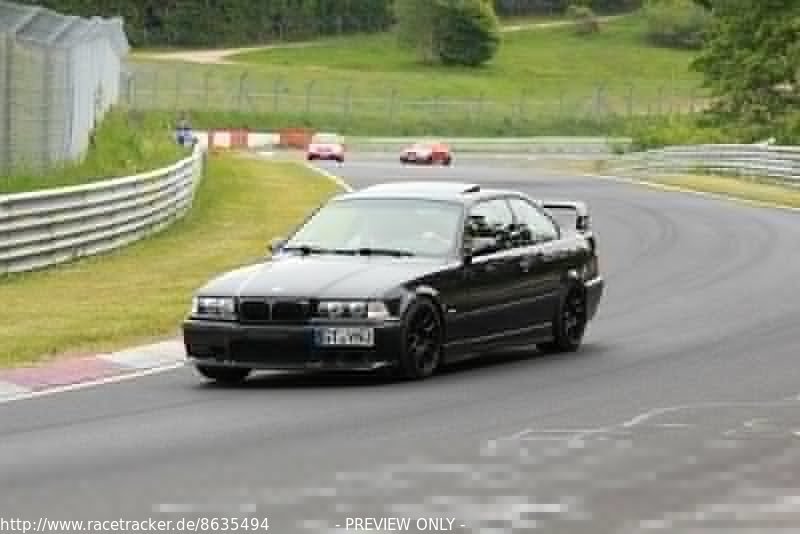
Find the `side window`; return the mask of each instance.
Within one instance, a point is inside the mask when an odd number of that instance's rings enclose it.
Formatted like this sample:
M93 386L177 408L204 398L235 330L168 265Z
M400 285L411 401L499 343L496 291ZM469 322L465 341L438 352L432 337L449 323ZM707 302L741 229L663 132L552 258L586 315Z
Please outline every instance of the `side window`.
M505 237L513 224L513 214L505 199L495 199L482 202L473 206L468 214L465 231L465 246L473 247L477 244L487 246L486 253L501 250L509 246Z
M555 240L559 238L559 232L558 228L551 218L542 212L539 208L527 201L517 198L512 198L509 201L516 217L519 228L526 236L519 245L531 244Z

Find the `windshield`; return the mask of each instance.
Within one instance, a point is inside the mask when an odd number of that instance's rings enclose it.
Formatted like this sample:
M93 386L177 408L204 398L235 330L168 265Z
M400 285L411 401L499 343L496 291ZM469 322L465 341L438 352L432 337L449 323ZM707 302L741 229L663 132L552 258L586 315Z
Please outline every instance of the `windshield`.
M352 253L375 251L387 253L396 252L401 255L428 256L446 256L455 250L455 242L462 219L462 205L452 202L411 199L344 199L329 203L319 211L297 231L284 248L319 252Z
M311 142L315 144L341 144L341 139L338 135L334 134L317 134L312 137Z

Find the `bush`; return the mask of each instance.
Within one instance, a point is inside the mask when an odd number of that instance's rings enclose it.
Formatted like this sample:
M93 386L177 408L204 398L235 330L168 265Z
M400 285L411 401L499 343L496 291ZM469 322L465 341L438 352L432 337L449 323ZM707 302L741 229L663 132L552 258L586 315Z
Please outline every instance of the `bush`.
M577 34L582 35L587 35L599 32L600 28L599 22L593 10L589 6L573 4L569 6L567 14L574 22L574 29Z
M478 66L488 61L496 54L500 42L499 23L491 3L484 0L440 0L437 4L436 26L434 30L436 51L442 62L447 65Z
M652 118L633 120L627 124L624 134L633 139L633 149L638 150L644 150L669 146L744 142L742 133L719 126L714 122L691 116L674 116L676 117Z
M706 31L711 21L711 13L691 0L649 0L645 6L644 12L647 23L647 37L651 42L660 46L687 49L699 49L703 46Z

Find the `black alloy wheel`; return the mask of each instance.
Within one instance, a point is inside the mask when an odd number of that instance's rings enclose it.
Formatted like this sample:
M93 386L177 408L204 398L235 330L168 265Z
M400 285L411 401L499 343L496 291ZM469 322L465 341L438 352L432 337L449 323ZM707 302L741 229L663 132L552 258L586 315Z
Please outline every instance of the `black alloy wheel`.
M553 326L553 341L539 344L538 348L544 352L572 352L579 349L587 326L587 310L584 292L579 287L573 287L567 293L558 308Z
M421 299L411 304L407 312L402 336L403 350L401 360L401 370L404 377L411 379L422 379L431 376L438 368L442 358L444 334L442 319L434 303L427 299Z

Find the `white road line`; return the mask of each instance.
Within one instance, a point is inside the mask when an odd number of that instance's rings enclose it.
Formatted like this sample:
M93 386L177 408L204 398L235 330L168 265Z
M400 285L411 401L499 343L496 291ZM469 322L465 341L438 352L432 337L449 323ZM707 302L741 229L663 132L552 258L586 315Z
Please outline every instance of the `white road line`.
M769 208L795 212L800 212L800 208L763 201L752 200L724 194L700 191L679 186L665 184L657 182L617 176L586 173L578 173L578 176L586 177L621 183L633 184L666 191L692 195L701 197L735 202L756 207Z
M9 382L0 381L0 403L4 398L8 398L20 395L29 392L29 390L25 388Z
M500 442L515 441L525 441L532 440L538 437L564 435L563 437L578 438L578 439L595 434L609 433L623 429L628 429L639 426L656 417L683 411L696 409L750 407L759 408L796 406L800 397L790 400L755 402L715 402L681 405L651 409L619 424L614 424L591 429L526 429L510 435L488 440L485 445L490 451L494 452ZM697 425L682 423L660 423L656 425L667 428L691 427Z
M304 164L308 169L321 175L329 179L335 183L340 187L347 192L353 192L354 188L340 177L326 170L306 162Z
M178 369L185 366L185 362L180 362L169 365L140 371L131 372L95 380L74 384L56 387L44 390L24 393L17 395L0 399L0 404L3 404L15 401L37 398L62 393L76 391L86 389L97 386L112 384Z

